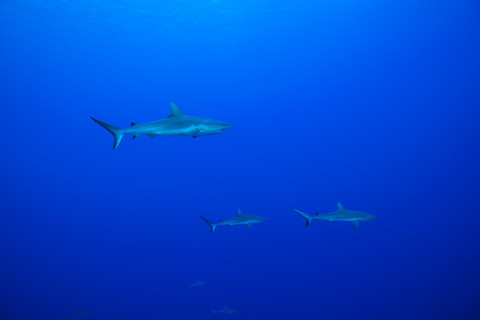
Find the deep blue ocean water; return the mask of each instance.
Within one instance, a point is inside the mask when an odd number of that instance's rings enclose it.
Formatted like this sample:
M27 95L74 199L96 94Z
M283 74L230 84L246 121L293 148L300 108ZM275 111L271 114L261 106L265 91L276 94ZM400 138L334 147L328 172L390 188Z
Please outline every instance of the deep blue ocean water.
M327 0L321 1L175 0L81 0L77 1L1 0L0 5L0 101L2 120L0 175L0 319L64 319L78 310L91 310L84 319L213 319L209 311L226 305L238 311L231 316L217 314L218 319L474 319L480 318L480 3L476 1L435 1ZM221 134L193 139L189 137L127 138L112 152L112 135L89 119L89 115L121 127L167 117L172 100L186 113L232 123L235 127ZM338 200L350 209L372 212L379 219L361 223L358 231L348 222L314 223L309 228L293 207L312 214L334 211ZM267 217L268 221L248 229L244 227L220 228L212 234L199 215L215 221L234 216L238 207L246 213ZM204 287L185 288L197 279L208 282Z

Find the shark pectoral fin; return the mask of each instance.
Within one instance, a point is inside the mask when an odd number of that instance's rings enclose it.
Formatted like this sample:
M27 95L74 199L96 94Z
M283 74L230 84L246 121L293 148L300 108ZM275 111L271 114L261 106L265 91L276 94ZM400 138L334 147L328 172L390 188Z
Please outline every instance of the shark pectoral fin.
M352 221L353 227L354 225L355 230L357 230L359 226L359 221Z
M251 228L253 225L252 223L251 223L247 225L247 229Z

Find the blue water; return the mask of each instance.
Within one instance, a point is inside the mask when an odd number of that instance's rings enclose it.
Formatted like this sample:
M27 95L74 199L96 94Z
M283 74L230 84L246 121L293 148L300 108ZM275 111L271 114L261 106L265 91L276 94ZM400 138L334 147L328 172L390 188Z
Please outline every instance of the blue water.
M437 1L331 0L318 1L178 0L78 1L2 0L0 4L0 101L2 121L0 175L0 319L64 319L78 310L91 310L84 319L213 319L209 311L227 306L237 310L229 319L474 319L480 318L480 37L480 5L478 1L444 0ZM187 137L127 138L112 152L113 136L89 119L89 115L121 127L167 117L172 100L186 113L232 123L234 127L221 134L194 139ZM293 207L312 214L334 211L338 200L350 209L373 213L379 219L361 223L358 231L348 222L314 223L309 228ZM199 215L215 221L234 216L237 209L269 219L249 229L244 227L220 228L212 234ZM204 287L185 288L197 279L208 282Z

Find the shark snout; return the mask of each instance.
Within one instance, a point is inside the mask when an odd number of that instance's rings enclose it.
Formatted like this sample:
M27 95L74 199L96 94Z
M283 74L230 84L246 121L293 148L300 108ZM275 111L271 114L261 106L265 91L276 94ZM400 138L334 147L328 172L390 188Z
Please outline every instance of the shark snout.
M233 127L233 125L228 123L222 123L220 124L224 127L221 129L225 130L229 129Z

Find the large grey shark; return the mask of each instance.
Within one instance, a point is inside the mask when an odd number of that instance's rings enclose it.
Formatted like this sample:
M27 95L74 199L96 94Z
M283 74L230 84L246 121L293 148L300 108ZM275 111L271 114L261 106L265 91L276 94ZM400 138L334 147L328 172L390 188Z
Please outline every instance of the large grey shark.
M305 213L295 209L293 210L307 220L306 223L307 228L314 219L318 221L322 220L327 221L347 221L353 224L355 229L358 229L360 221L368 221L378 218L371 214L359 211L355 211L346 209L342 204L338 202L337 205L337 211L329 213L322 214L316 213L316 216L311 216Z
M217 310L213 310L209 311L214 315L217 313L223 313L229 315L236 312L236 310L234 309L229 308L226 304L224 307L224 308Z
M237 216L234 217L229 219L223 220L219 220L219 222L215 223L204 218L205 217L200 217L211 227L210 234L211 232L212 234L216 227L226 226L231 227L229 226L240 225L245 225L249 228L254 224L260 223L265 221L267 219L266 218L258 216L252 215L244 215L240 209L238 209Z
M131 123L131 127L127 128L121 128L96 119L92 117L90 118L109 131L114 137L113 149L116 149L125 134L133 135L133 139L140 135L147 135L151 137L162 136L191 136L195 138L199 136L212 135L221 133L227 129L232 128L231 124L207 118L185 115L175 103L171 102L170 107L171 111L170 115L166 118L151 122L141 124Z
M204 281L196 280L195 282L191 284L186 286L187 288L200 287L205 285L207 283Z

